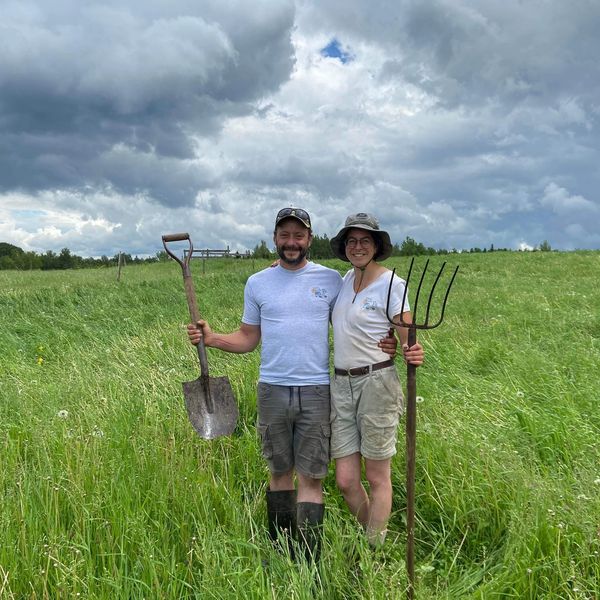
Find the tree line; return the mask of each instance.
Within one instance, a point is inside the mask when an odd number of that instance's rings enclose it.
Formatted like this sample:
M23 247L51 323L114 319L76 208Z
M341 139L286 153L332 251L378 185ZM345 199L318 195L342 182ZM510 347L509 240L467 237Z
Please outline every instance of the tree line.
M393 246L392 256L404 256L441 255L454 254L460 251L455 248L450 250L444 249L436 249L432 247L428 247L408 236L400 243L395 243ZM310 258L323 259L334 258L330 244L330 240L326 234L322 236L313 235L313 239L310 249ZM276 255L274 250L270 250L265 241L262 241L256 245L252 253L253 258L272 258ZM485 248L474 247L467 250L461 250L460 252L479 253L481 252L510 251L506 248L495 248L492 243L489 248ZM545 251L551 251L551 246L545 239L536 250Z
M83 258L72 253L68 248L64 248L58 253L50 250L41 254L32 251L26 252L21 248L5 242L0 242L0 270L14 269L21 270L52 270L117 266L119 261L119 253L112 257L104 256L97 258ZM133 257L127 253L121 253L122 264L137 264L149 262L157 262L159 259L158 255L154 257L146 258Z
M39 254L33 251L27 252L17 246L4 242L0 242L0 270L16 269L21 270L53 270L118 266L119 254L109 257L104 255L99 258L83 258L72 253L68 248L64 248L58 253L51 251ZM447 250L428 247L408 236L400 243L394 243L392 256L414 256L458 253L458 249ZM327 235L314 235L310 250L310 257L314 259L325 259L334 258L330 244L330 240ZM126 253L121 254L122 264L134 264L149 263L168 260L167 252L159 251L154 257L142 258ZM266 242L263 240L255 246L251 254L252 258L269 259L276 257L275 250L269 248ZM502 251L510 251L505 248L495 248L492 243L489 248L482 248L476 247L460 251L472 253ZM533 250L545 251L551 251L551 245L545 240Z

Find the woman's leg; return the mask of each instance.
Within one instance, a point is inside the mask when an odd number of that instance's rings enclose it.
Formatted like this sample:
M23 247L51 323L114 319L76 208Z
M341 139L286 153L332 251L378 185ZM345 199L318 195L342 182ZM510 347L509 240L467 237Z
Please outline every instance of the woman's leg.
M392 501L391 466L391 459L377 460L365 459L366 475L370 487L369 510L366 525L367 538L371 544L376 545L383 543L387 529L387 524L391 513Z
M369 518L369 499L361 481L361 456L358 452L348 456L336 459L336 482L352 514L354 514L361 525L366 528Z

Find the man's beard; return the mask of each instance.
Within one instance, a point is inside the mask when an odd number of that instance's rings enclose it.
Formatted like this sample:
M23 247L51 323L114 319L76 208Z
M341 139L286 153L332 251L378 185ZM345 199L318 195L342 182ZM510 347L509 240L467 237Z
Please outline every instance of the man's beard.
M283 245L277 247L277 252L281 260L282 261L291 266L296 266L303 262L307 254L308 249L297 246ZM285 250L299 251L298 258L290 259L285 256Z

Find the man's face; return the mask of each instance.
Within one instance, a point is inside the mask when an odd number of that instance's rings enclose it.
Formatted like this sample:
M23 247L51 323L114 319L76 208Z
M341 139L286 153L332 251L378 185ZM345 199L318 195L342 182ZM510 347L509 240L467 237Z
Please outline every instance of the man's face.
M312 240L311 232L305 227L295 218L289 218L280 222L276 228L274 238L274 242L279 256L284 266L294 267L303 264Z

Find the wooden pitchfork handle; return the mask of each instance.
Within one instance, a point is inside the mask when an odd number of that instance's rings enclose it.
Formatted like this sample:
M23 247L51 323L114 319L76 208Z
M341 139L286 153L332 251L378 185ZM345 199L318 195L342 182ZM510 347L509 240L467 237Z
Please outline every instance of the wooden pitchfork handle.
M182 269L185 291L191 320L195 326L201 318L197 305L196 296L192 277L189 262L193 252L193 245L188 233L176 233L162 236L163 245L168 255L178 262ZM213 413L214 409L210 391L209 376L209 370L206 350L203 335L196 347L200 364L200 376L205 394L207 413ZM167 247L167 242L189 241L189 249L183 261Z
M407 367L407 397L406 420L406 465L407 523L407 549L406 562L409 584L407 597L412 600L414 593L415 574L414 569L414 540L415 518L415 478L416 434L416 366L409 363ZM416 327L408 327L408 346L412 347L417 342Z
M406 485L407 495L407 547L406 564L409 583L407 590L407 599L412 600L414 596L415 579L414 570L414 538L415 516L415 467L416 445L416 366L409 363L407 367L407 399L406 422L406 473L407 481ZM421 290L429 262L427 261L421 275L416 294L412 322L408 323L403 321L402 316L404 310L409 284L414 262L413 258L406 278L400 313L400 323L396 324L389 313L391 292L395 271L393 269L388 290L386 313L389 323L408 328L408 346L412 347L417 341L417 329L432 329L440 325L443 319L447 300L459 267L455 269L448 286L444 298L439 319L436 323L429 322L431 305L435 290L446 264L444 261L430 291L426 309L425 322L417 324L417 308Z

